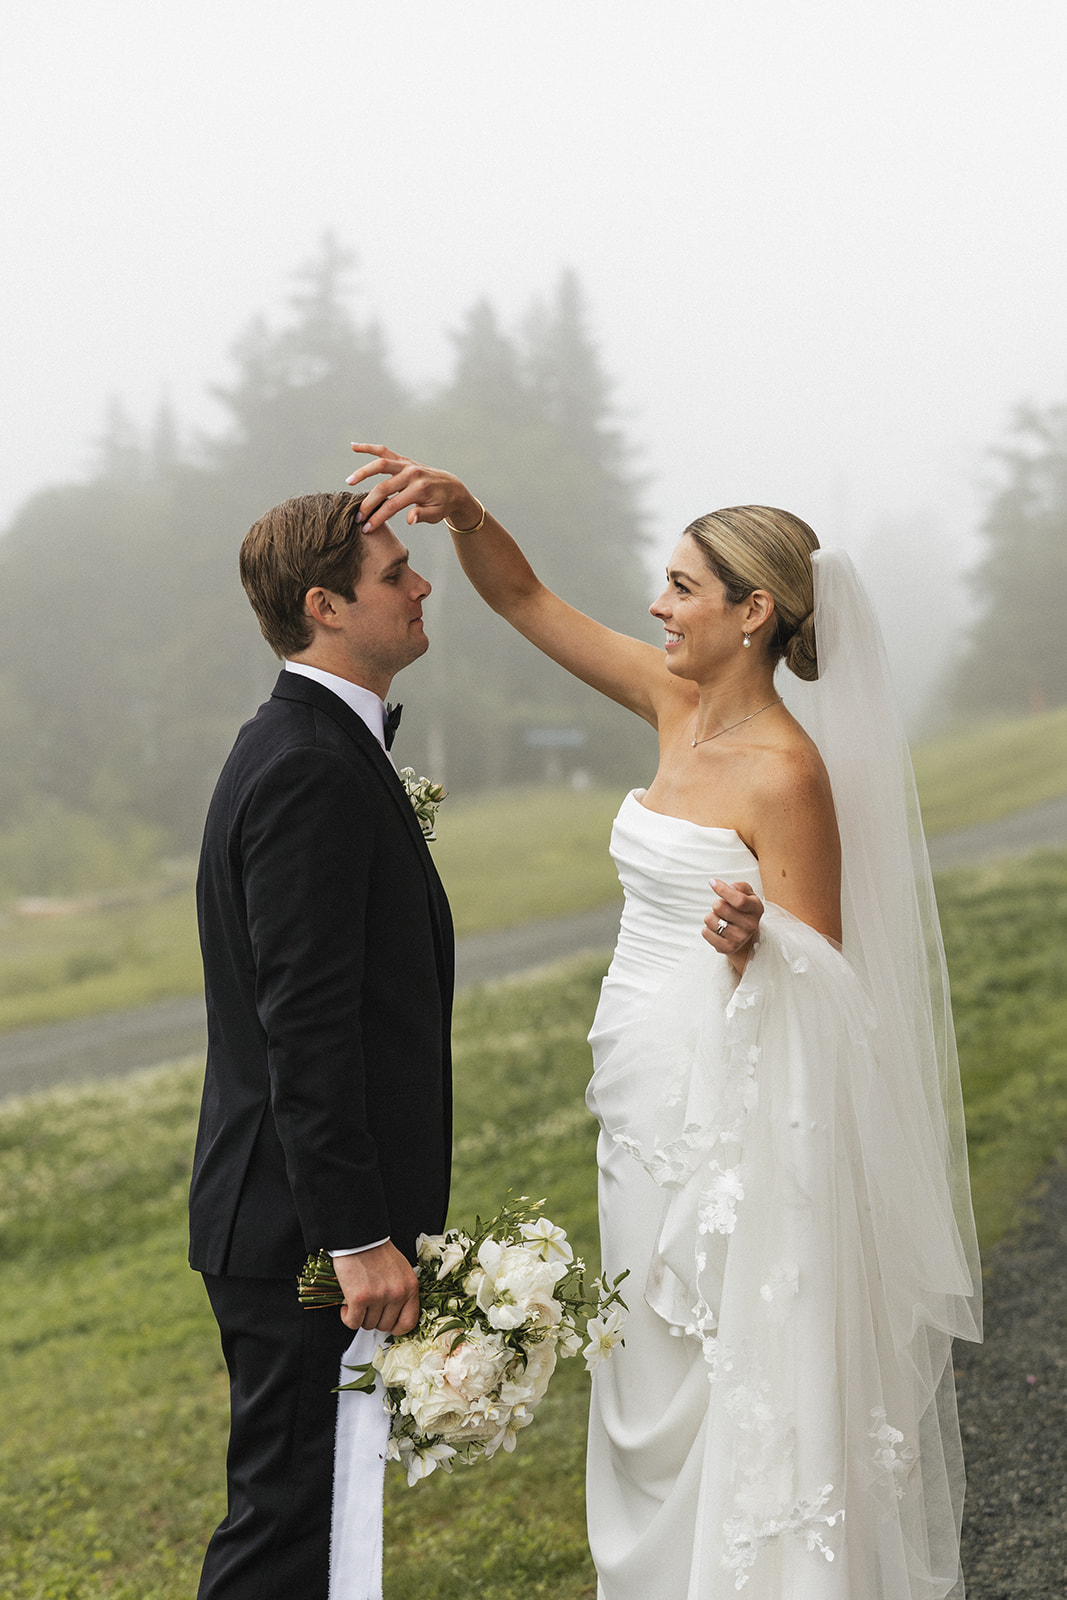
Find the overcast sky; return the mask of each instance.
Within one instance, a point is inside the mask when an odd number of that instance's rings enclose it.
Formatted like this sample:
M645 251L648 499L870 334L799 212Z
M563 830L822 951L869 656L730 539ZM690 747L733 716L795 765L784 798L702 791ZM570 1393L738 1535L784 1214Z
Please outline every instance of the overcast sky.
M403 376L428 384L448 370L450 330L473 300L487 294L511 325L565 266L576 267L663 547L692 516L718 505L755 500L786 505L812 521L823 540L871 550L898 533L949 568L967 557L985 449L1001 437L1014 404L1067 398L1067 4L1058 0L657 0L400 0L372 5L355 0L171 0L36 0L6 7L0 42L0 142L3 170L4 427L0 436L0 527L32 489L82 473L111 395L146 422L166 396L188 430L218 422L206 388L227 376L227 349L254 312L281 317L292 274L329 228L359 255L357 315L379 317ZM338 418L338 483L349 438L376 432L373 417Z

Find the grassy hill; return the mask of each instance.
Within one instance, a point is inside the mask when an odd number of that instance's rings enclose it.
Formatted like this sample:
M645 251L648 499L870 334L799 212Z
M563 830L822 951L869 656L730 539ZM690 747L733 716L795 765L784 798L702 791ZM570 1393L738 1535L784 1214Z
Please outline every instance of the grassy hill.
M185 1266L185 1196L200 1076L197 1062L118 1081L57 1091L0 1108L0 1347L0 1597L12 1600L184 1600L194 1592L203 1546L222 1509L227 1389L215 1330L199 1280ZM1067 855L1050 855L1009 871L995 867L947 875L941 887L971 1134L976 1210L984 1246L1012 1224L1036 1174L1067 1134ZM548 1197L548 1209L591 1265L596 1253L594 1127L581 1102L590 1063L585 1039L604 963L589 959L537 978L461 995L456 1016L456 1178L451 1216L457 1223L492 1210L507 1190ZM585 1546L582 1484L587 1383L580 1361L564 1363L539 1414L514 1455L407 1490L400 1472L389 1472L385 1600L591 1600L596 1588Z
M1050 712L1020 720L996 720L943 736L918 746L913 754L925 828L930 836L997 819L1067 793L1067 706Z
M461 934L579 911L606 902L619 892L606 844L622 791L536 787L471 798L452 797L442 810L433 854L450 895L457 931ZM180 892L85 908L72 915L49 917L0 916L0 1030L125 1007L196 992L201 982L192 888ZM991 723L924 744L914 752L926 828L931 835L999 817L1067 792L1067 712L1067 708L1021 721Z

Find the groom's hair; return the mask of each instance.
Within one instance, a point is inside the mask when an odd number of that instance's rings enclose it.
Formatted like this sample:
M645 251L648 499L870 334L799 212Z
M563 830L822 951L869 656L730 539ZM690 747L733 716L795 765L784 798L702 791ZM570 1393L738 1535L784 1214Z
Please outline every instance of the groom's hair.
M239 561L241 580L267 643L280 659L301 653L312 644L313 630L304 608L306 591L318 586L352 600L361 572L364 539L356 518L365 493L334 492L296 496L271 509L250 528L241 545Z

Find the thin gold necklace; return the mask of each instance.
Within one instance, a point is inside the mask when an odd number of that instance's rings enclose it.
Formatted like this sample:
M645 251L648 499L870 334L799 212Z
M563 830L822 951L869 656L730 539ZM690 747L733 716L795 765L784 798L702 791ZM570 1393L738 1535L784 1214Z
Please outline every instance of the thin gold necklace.
M694 739L690 742L692 748L721 736L755 717L773 706L782 702L782 697L778 696L773 700L749 715L709 736L702 739Z

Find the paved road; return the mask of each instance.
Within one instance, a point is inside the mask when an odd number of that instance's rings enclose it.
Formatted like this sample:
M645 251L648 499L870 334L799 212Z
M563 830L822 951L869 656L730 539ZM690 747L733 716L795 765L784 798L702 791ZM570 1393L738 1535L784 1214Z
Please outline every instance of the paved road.
M123 1075L139 1068L203 1051L206 1043L203 999L199 997L171 1000L136 1009L14 1031L0 1037L0 1098L48 1089L60 1083ZM457 942L457 982L461 988L503 977L587 951L611 951L619 922L619 902L576 915L462 938Z
M934 838L930 842L931 863L935 872L959 866L971 866L983 861L1026 854L1038 848L1067 848L1067 795L999 820Z
M172 1000L136 1010L21 1030L0 1036L0 1098L45 1089L62 1082L120 1075L138 1068L204 1050L205 1030L202 999ZM460 987L495 979L587 951L610 951L618 925L619 905L615 903L581 914L463 938L457 946L457 980ZM935 871L1021 853L1041 847L1067 847L1067 800L1065 796L1009 818L931 840L931 857Z

